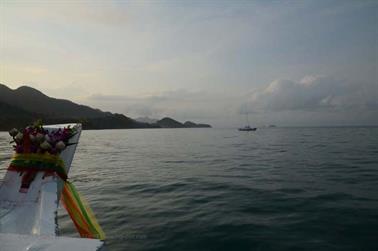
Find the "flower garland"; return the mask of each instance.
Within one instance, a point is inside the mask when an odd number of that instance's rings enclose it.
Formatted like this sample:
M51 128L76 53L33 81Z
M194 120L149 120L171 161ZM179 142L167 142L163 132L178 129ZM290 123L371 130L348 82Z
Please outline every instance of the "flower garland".
M74 136L77 132L77 128L68 126L64 128L60 128L56 130L51 131L45 130L40 122L38 122L33 125L29 126L22 130L14 128L8 132L13 137L13 141L10 143L16 143L13 146L16 153L48 153L53 155L57 155L61 152L68 146L76 143L68 143L69 139Z

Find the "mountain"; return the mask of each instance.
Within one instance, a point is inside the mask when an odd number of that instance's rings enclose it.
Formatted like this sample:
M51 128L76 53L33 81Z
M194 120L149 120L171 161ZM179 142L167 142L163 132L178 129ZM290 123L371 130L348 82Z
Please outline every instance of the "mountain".
M198 123L196 127L201 128L211 128L213 127L209 124L199 123L199 125Z
M197 124L193 122L189 121L186 121L183 125L185 126L183 127L190 128L211 128L211 125L207 124Z
M11 128L18 127L21 125L26 125L31 123L36 118L41 117L36 114L29 112L17 107L8 104L0 101L0 130L8 130Z
M157 121L156 123L159 127L164 128L211 128L211 126L207 124L197 124L190 121L186 121L185 123L182 123L171 118L167 117Z
M77 104L68 100L52 98L33 88L26 86L22 86L13 90L4 85L0 84L0 130L8 130L14 127L19 128L24 127L38 119L42 119L45 124L54 124L74 122L82 123L84 129L116 129L139 128L169 128L204 127L212 127L204 124L197 124L188 121L183 124L171 118L166 117L160 120L155 120L147 118L142 118L138 121L121 114L106 112L83 105Z
M31 123L37 119L42 119L44 123L57 123L78 122L82 123L84 129L111 129L134 128L146 128L155 127L149 124L138 122L121 114L115 114L108 112L104 112L98 109L94 109L88 106L80 105L72 102L68 100L52 98L47 96L41 92L31 87L23 86L13 90L4 85L0 84L0 130L8 130L13 127L23 127Z
M94 118L105 117L111 115L111 112L103 112L98 109L94 109L90 107L74 103L68 100L51 98L47 96L41 92L33 88L26 86L22 86L14 90L11 89L4 85L0 84L0 101L11 105L17 107L21 108L26 111L34 113L41 113L45 115L50 118L60 118L64 117L71 118Z
M159 120L155 123L160 127L163 128L183 128L184 126L183 124L171 118L167 117L166 117Z

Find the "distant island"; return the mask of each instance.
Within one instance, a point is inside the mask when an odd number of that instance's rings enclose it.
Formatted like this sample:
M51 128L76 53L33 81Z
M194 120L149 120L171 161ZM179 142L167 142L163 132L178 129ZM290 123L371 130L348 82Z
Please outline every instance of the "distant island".
M162 119L155 122L150 125L155 126L162 128L211 128L211 126L207 124L197 124L190 121L187 121L183 123L177 121L171 118L167 117L166 117Z
M40 118L46 124L53 124L75 122L82 123L84 129L120 129L143 128L191 128L206 127L210 128L211 126L207 124L199 124L189 121L182 123L173 119L168 117L158 120L144 121L128 117L122 114L106 112L83 105L77 104L68 100L52 98L33 88L26 86L22 86L14 90L0 83L0 131L8 130L14 127L19 128L23 127Z

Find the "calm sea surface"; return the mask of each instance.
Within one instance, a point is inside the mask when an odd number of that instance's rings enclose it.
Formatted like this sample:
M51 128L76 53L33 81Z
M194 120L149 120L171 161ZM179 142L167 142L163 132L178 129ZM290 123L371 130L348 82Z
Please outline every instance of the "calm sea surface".
M107 235L107 250L328 250L378 250L378 128L269 128L247 133L226 129L157 129L84 131L69 175L79 191L86 197ZM0 180L4 175L11 153L8 134L0 131ZM61 235L78 236L65 210L61 208L58 219Z

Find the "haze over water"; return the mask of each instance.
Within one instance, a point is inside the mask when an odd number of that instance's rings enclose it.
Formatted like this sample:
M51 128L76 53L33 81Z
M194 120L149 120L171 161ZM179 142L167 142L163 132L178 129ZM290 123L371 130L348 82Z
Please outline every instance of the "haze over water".
M71 179L90 204L107 235L107 250L123 250L378 250L378 218L378 128L346 127L342 128L262 128L251 134L230 129L170 129L126 130L83 131L70 174ZM0 132L0 181L4 174L11 152L7 132ZM77 236L70 219L62 208L58 218L61 235Z

